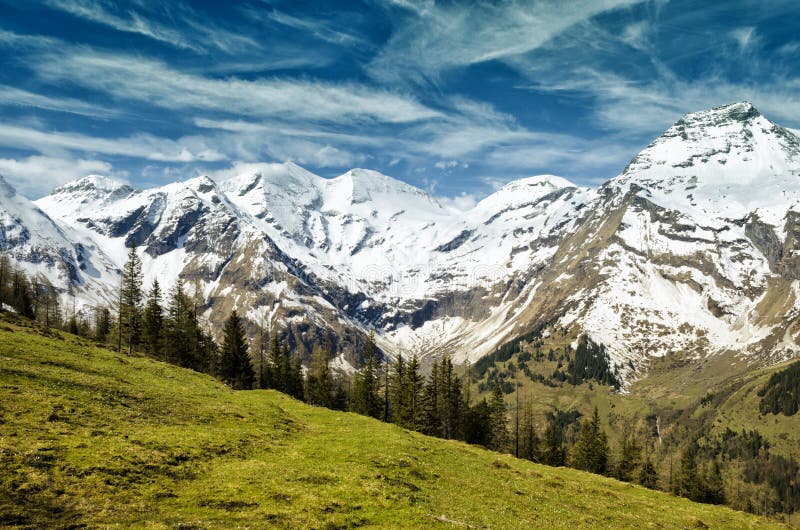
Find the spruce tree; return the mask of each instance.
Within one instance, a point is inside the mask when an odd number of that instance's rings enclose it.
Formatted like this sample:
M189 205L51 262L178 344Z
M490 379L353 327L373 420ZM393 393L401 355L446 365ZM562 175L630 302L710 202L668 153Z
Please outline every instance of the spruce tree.
M490 449L497 451L504 452L508 449L509 441L509 435L507 423L507 408L502 391L499 385L495 385L489 403L489 440L487 446Z
M423 399L424 379L420 372L420 367L418 358L414 355L407 364L406 373L405 384L407 388L406 395L408 411L407 417L408 427L414 430L419 430L424 421L423 406Z
M648 454L645 458L640 468L637 478L637 482L644 487L651 489L657 489L658 485L658 473Z
M254 375L249 356L243 323L234 309L225 325L223 331L223 342L220 354L220 378L232 388L239 390L253 388Z
M4 310L3 305L6 304L10 306L9 291L8 286L11 275L11 265L10 258L5 254L0 254L0 310Z
M598 474L604 474L607 472L608 448L607 439L604 431L601 429L598 410L595 406L592 420L585 420L582 424L578 439L573 448L570 457L572 467Z
M614 470L614 474L617 479L628 482L632 481L634 477L634 471L639 464L639 460L641 451L634 436L628 436L622 440L620 448L620 458Z
M135 345L139 343L141 327L142 278L141 262L135 247L131 247L128 254L128 258L124 268L121 283L119 305L119 320L121 341L125 342L128 355L132 353Z
M109 309L106 307L98 307L95 312L95 339L103 344L106 341L111 330L111 318Z
M12 276L10 292L10 296L11 306L21 315L32 320L35 316L33 305L33 299L31 287L27 277L21 270L15 270Z
M158 281L154 280L151 288L148 293L147 299L143 315L143 341L147 352L151 355L157 355L162 351L162 347L164 335L164 317L162 305L162 295Z
M376 418L380 418L382 411L381 401L378 393L379 381L377 352L377 348L374 341L374 336L372 333L362 352L363 362L354 379L350 402L351 410L358 413Z
M181 279L179 277L170 293L166 318L164 324L164 341L163 350L167 361L180 366L200 371L204 371L206 365L203 361L200 340L202 336L193 310L194 306L192 302L185 293Z
M441 400L442 388L439 363L436 359L432 366L428 380L423 392L423 408L424 425L423 432L431 436L442 437L442 429Z
M279 341L277 334L272 335L269 353L267 361L264 366L263 383L264 388L268 388L282 391L286 390L282 380L279 376L279 367L282 363L281 360L283 350Z
M519 436L519 457L536 462L540 462L540 441L535 429L533 409L531 403L527 402L524 408L520 423Z
M325 349L317 347L312 354L311 364L306 381L306 401L310 404L332 408L333 404L333 377L329 365L329 355Z
M408 390L406 380L406 363L401 353L389 370L387 366L387 374L389 374L389 380L386 386L388 397L387 404L391 412L391 416L392 422L405 427L409 427L410 419L410 406L408 396Z
M557 467L562 466L566 463L566 453L563 441L563 433L556 420L555 416L551 416L548 420L547 426L544 435L542 455L542 463L548 465Z

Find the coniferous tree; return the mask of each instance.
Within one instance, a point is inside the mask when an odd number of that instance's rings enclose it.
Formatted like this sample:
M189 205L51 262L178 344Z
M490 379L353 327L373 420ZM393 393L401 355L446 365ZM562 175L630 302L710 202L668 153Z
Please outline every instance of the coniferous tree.
M111 318L109 309L105 307L98 307L95 312L95 340L105 343L111 330Z
M489 403L489 433L490 435L487 446L490 449L501 452L505 452L508 448L509 442L509 434L507 424L507 406L504 399L503 393L499 385L495 385Z
M462 434L462 427L461 422L463 414L463 404L462 387L460 379L456 374L450 357L446 355L442 360L440 367L440 416L442 424L442 437L449 439L460 438Z
M333 389L334 383L332 373L329 366L329 355L323 348L317 347L314 351L312 355L311 365L306 380L306 400L309 404L332 408L334 395Z
M408 422L407 427L416 430L420 428L424 422L423 409L422 405L423 399L424 379L420 372L420 365L417 357L414 355L408 363L406 370L405 384L407 388L406 393L408 412L406 416Z
M3 309L3 304L11 305L10 302L8 285L10 281L12 267L10 259L6 254L0 254L0 309Z
M519 457L536 462L540 462L540 440L536 432L534 420L533 408L530 402L527 402L524 408L520 423L519 436Z
M285 387L282 380L279 376L279 366L281 366L281 361L283 350L281 347L277 334L273 334L270 343L270 348L267 360L264 367L263 378L263 387L277 390L284 391Z
M405 427L408 427L410 423L410 407L406 377L406 363L401 353L389 370L387 366L387 371L388 379L386 387L388 400L386 404L391 411L391 416L392 422Z
M142 279L141 261L135 247L131 247L128 254L128 258L123 271L120 290L119 322L121 339L126 343L127 351L130 356L140 339L141 325Z
M703 494L701 483L697 471L696 461L697 445L694 441L682 452L677 472L672 485L672 492L676 495L700 502L702 500Z
M164 354L167 361L180 366L200 371L204 371L206 364L202 358L199 340L201 335L193 310L195 306L185 293L182 282L179 278L170 293L167 311L167 317L164 323Z
M489 405L485 398L468 408L465 415L463 439L468 443L488 447L491 436L491 417Z
M431 436L442 437L441 398L442 391L441 387L440 366L438 360L435 360L432 365L431 371L423 392L423 409L424 425L423 432ZM477 432L475 437L478 437Z
M566 462L566 453L563 440L563 432L555 417L552 416L548 418L547 426L544 435L542 457L542 463L552 466L563 466Z
M362 353L363 359L363 364L355 376L352 389L350 402L351 410L358 413L372 417L379 418L383 412L379 395L379 376L378 371L377 348L374 341L374 335L371 334L369 339L366 344Z
M25 274L20 270L15 270L12 275L10 290L10 305L21 315L32 320L35 316L33 305L33 298L30 284Z
M146 352L152 355L158 355L162 350L164 335L164 317L162 305L162 295L159 282L155 279L148 293L143 316L143 340Z
M571 465L576 468L598 474L605 474L607 471L608 449L607 439L605 434L600 425L599 416L597 407L595 407L592 419L583 421L577 441L570 454Z
M636 441L635 437L631 436L627 436L622 440L620 448L620 458L614 470L614 475L617 479L628 482L632 481L634 477L634 473L636 468L639 464L641 450Z
M243 324L235 309L225 324L223 331L223 342L220 353L220 378L234 389L240 390L253 388L254 375L250 360Z
M658 485L658 473L648 454L645 458L640 468L637 480L638 483L643 486L650 489L657 489Z

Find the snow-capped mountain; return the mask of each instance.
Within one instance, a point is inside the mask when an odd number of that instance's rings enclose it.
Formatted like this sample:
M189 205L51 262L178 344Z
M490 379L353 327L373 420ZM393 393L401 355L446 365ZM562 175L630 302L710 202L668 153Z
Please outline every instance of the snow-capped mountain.
M554 323L605 345L623 377L630 377L652 357L680 351L702 355L732 350L768 361L792 355L798 331L795 327L800 269L797 262L800 191L800 137L768 120L747 102L687 115L634 158L623 173L597 189L579 187L557 176L538 176L512 182L464 213L447 208L423 191L371 170L355 169L333 179L321 178L292 163L272 164L216 182L205 176L144 191L103 177L89 177L63 186L34 204L5 191L0 206L11 213L23 203L26 214L4 213L3 245L20 261L46 273L46 267L26 250L37 237L49 239L39 247L75 249L74 268L113 271L122 267L128 247L136 246L142 255L147 283L156 277L167 286L180 277L207 302L205 317L218 326L233 306L246 310L249 320L286 335L304 353L318 343L336 350L340 367L357 362L354 353L370 329L374 331L385 353L452 354L458 359L478 359L503 343L543 323ZM113 291L119 276L96 274L97 293ZM86 283L82 277L49 275L54 284ZM13 235L28 230L30 242ZM85 296L103 299L84 287Z
M0 251L5 253L34 279L50 285L85 299L104 299L112 294L107 288L110 278L117 277L119 273L100 249L92 241L85 241L66 226L55 222L31 201L17 193L15 189L0 176Z

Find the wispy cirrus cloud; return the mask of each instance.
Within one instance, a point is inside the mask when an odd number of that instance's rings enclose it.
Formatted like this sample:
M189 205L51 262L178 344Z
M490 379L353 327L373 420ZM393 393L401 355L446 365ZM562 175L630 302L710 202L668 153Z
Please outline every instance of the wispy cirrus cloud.
M107 26L121 32L137 34L176 47L203 53L210 48L231 52L247 48L257 48L261 46L251 37L217 27L198 20L198 16L187 6L180 3L141 3L136 6L140 11L132 6L121 8L110 2L102 0L45 0L46 4L50 7L91 22ZM154 19L153 14L145 11L160 7L165 10L170 19L177 20L178 24L171 26Z
M577 0L567 3L546 0L536 2L512 0L507 2L481 2L466 4L438 4L399 2L402 7L410 8L414 14L397 29L386 45L368 67L368 71L377 78L386 81L436 79L446 70L525 54L541 46L570 27L604 12L637 4L642 0Z
M149 134L139 134L128 137L116 138L97 137L78 133L42 130L37 128L6 124L0 124L0 145L36 151L46 155L58 156L70 152L94 153L99 154L139 158L155 161L168 162L188 162L203 161L210 162L224 160L226 157L212 147L208 146L202 138L188 136L175 140L157 137Z
M6 85L0 85L0 105L4 105L24 107L32 107L52 111L102 118L117 116L121 113L117 109L113 109L74 98L53 96L49 96Z
M58 53L42 56L34 68L35 74L49 82L65 82L103 92L116 99L141 102L173 110L190 109L223 112L262 118L281 117L288 119L347 121L373 120L391 123L411 122L439 116L439 112L422 104L413 96L350 82L333 83L289 78L262 78L251 80L232 78L221 79L185 73L170 67L163 62L131 56L73 49L69 54Z

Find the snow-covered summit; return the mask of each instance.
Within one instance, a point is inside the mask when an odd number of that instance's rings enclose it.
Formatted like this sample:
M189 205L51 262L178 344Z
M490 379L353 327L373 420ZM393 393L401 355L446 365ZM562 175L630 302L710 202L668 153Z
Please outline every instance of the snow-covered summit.
M687 114L634 158L622 174L606 185L628 187L633 184L648 191L657 203L687 212L695 212L721 219L741 218L754 211L774 225L781 224L784 213L800 201L800 136L766 119L751 103L741 102L709 110Z

